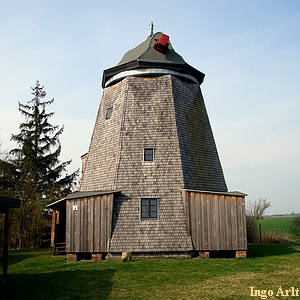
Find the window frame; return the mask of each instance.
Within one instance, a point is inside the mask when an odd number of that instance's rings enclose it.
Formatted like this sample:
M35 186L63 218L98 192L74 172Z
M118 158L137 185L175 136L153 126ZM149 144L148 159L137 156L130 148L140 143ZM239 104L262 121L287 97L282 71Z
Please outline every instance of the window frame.
M155 148L153 147L145 147L143 151L143 161L146 162L154 162L155 160ZM151 158L153 159L147 159L147 157L149 154L147 156L147 151L150 151L151 149Z
M111 118L113 109L113 106L111 106L107 108L106 113L106 120L109 120Z
M157 220L158 218L159 199L156 197L142 197L140 200L140 219L143 220ZM156 201L154 205L152 201ZM147 208L147 210L143 210L146 208ZM145 214L146 212L146 216Z

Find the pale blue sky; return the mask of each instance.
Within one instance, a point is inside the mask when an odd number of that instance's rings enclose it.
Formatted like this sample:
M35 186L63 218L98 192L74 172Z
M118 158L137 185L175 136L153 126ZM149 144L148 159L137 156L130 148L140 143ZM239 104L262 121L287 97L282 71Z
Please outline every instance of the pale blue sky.
M65 130L61 138L63 149L62 160L73 159L70 172L81 166L80 156L87 152L102 92L101 83L103 70L117 64L125 52L139 44L145 39L150 21L154 22L154 32L161 31L169 35L174 49L191 65L206 74L205 81L201 86L229 190L237 190L247 193L249 200L267 198L273 206L267 210L267 214L300 212L299 190L300 176L300 0L205 1L170 0L102 1L28 1L0 0L0 129L1 151L15 147L10 140L11 133L18 133L18 124L24 120L18 111L18 101L24 103L32 99L31 88L38 78L48 94L48 99L56 98L50 109L56 113L52 120L52 124L65 125Z

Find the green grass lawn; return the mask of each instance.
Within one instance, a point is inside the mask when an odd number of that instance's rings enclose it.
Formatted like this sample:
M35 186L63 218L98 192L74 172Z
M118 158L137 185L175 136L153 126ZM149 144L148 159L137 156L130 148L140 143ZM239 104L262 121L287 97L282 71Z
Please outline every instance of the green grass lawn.
M262 232L266 231L278 233L284 233L289 235L290 234L289 230L293 217L270 217L262 219L261 219L257 221L257 224L261 224L261 226Z
M300 245L249 245L248 259L134 259L130 262L124 263L118 260L100 261L95 262L89 261L82 261L65 263L65 257L51 257L50 250L45 249L9 252L8 283L0 283L0 299L121 299L242 299L262 299L258 297L250 297L250 287L261 290L272 290L276 293L279 288L286 289L293 287L300 289ZM284 297L277 297L281 299L288 299Z

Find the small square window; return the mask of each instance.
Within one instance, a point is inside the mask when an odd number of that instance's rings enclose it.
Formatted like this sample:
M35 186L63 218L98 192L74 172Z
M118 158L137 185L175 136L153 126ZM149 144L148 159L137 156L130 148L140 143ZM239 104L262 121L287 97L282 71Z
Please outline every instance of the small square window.
M106 120L111 118L112 112L113 107L109 107L107 110L106 115Z
M158 216L158 203L157 198L141 198L141 218L144 219L153 218L157 218Z
M144 161L149 161L147 162L154 161L154 148L145 148L144 151Z

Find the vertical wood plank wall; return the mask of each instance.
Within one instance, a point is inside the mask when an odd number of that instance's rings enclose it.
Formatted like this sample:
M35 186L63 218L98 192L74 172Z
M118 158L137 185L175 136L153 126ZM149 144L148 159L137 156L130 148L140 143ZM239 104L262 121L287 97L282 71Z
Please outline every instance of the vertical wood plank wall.
M103 195L85 197L74 199L66 200L66 252L89 252L93 253L104 252L108 252L110 238L111 238L113 204L113 194L107 194ZM77 210L73 210L73 205L77 205Z
M50 246L53 247L54 247L55 242L55 238L56 222L56 212L58 212L54 209L52 209L52 214L51 229L51 235Z
M247 248L246 221L245 210L245 196L241 195L235 195L228 193L214 193L194 191L183 191L183 198L187 219L189 233L191 237L194 250L201 251L237 250L246 250Z

